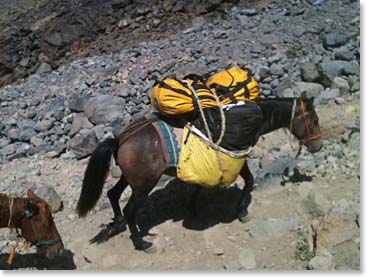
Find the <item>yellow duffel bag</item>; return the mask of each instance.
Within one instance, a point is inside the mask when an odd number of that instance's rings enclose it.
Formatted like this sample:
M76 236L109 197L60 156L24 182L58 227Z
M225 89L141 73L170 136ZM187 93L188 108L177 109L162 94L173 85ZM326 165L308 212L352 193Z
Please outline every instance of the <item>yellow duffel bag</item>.
M198 104L196 99L194 96L192 91L189 86L196 91L200 103L203 108L218 106L217 102L211 91L200 81L187 79L183 81L175 79L165 79L153 87L151 99L151 104L155 110L164 115L180 115L187 114L194 111L198 111Z
M204 186L227 186L234 182L239 174L246 160L246 157L235 158L219 150L215 150L208 145L204 140L192 132L185 126L177 170L177 177L183 181Z
M238 101L254 101L258 97L260 90L258 83L252 75L248 70L234 67L220 72L213 75L206 81L206 85L217 94L222 104L223 105L234 104Z

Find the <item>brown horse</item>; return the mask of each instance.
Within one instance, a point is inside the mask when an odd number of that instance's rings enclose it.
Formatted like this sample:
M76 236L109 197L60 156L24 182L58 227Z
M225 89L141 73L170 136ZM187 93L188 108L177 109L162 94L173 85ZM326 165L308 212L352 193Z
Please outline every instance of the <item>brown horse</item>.
M131 233L131 238L136 249L148 251L153 249L152 243L144 241L137 228L136 219L137 210L142 207L149 194L163 174L175 173L176 168L167 168L161 148L159 136L151 124L144 124L144 118L131 125L116 138L106 140L98 145L90 159L85 174L81 193L77 206L78 216L85 216L93 208L100 197L105 180L107 176L112 155L121 169L123 175L113 188L109 190L107 194L110 200L114 213L114 220L94 238L90 242L102 242L126 229L125 218ZM300 99L293 98L277 99L260 99L256 102L263 112L263 121L257 133L253 134L255 143L260 136L280 128L289 128L291 132L311 153L319 151L322 147L318 118L313 106L313 98L308 100L304 97ZM238 217L242 222L248 214L247 209L251 201L251 192L253 188L254 179L246 163L239 173L246 183L238 205ZM119 199L123 191L129 184L132 189L132 195L123 210L124 218L119 205ZM199 189L191 203L195 204Z
M35 246L48 257L51 258L63 252L64 246L58 231L56 227L48 205L45 200L40 199L33 191L28 190L27 194L28 198L10 197L0 193L0 228L16 228L16 230L20 229L21 233L21 236L31 243L30 246Z

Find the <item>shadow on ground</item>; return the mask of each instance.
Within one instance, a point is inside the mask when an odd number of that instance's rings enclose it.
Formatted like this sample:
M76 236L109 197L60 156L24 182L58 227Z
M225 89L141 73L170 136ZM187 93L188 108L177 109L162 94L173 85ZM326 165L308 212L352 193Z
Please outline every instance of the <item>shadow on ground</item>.
M6 270L21 269L31 268L41 270L47 269L50 270L68 270L77 269L73 258L74 254L69 250L64 250L64 254L53 259L49 259L44 255L36 253L28 254L16 254L13 263L10 267L7 263L7 260L10 254L4 253L0 254L0 269Z

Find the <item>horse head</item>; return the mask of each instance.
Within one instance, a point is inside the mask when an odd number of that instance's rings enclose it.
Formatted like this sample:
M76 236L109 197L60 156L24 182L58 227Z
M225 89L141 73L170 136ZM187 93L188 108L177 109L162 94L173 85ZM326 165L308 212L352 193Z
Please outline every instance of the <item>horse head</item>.
M323 145L319 124L319 119L314 107L314 97L307 98L304 92L299 99L295 101L291 120L290 129L293 135L300 141L300 145L305 145L307 149L310 153L314 153L320 151Z
M38 197L32 190L28 190L28 199L25 205L23 213L20 219L19 225L23 237L33 245L37 247L42 253L46 254L47 257L52 258L63 253L64 246L60 236L53 219L49 206L46 201Z

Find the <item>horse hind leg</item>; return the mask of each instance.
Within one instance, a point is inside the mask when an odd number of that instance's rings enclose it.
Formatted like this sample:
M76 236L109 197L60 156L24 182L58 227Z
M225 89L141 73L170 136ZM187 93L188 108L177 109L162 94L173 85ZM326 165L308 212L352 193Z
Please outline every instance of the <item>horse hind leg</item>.
M123 210L125 217L131 233L131 238L134 245L135 249L139 250L143 250L148 253L152 253L156 251L152 243L145 241L142 237L138 229L136 218L138 210L143 207L144 203L147 198L150 191L152 190L156 183L154 185L147 187L138 187L134 189L130 198Z
M123 192L128 184L123 175L121 177L114 187L109 190L107 194L111 204L114 214L113 222L110 223L103 229L94 237L90 241L90 243L99 243L107 241L110 238L126 230L126 222L123 217L119 203L119 200Z

